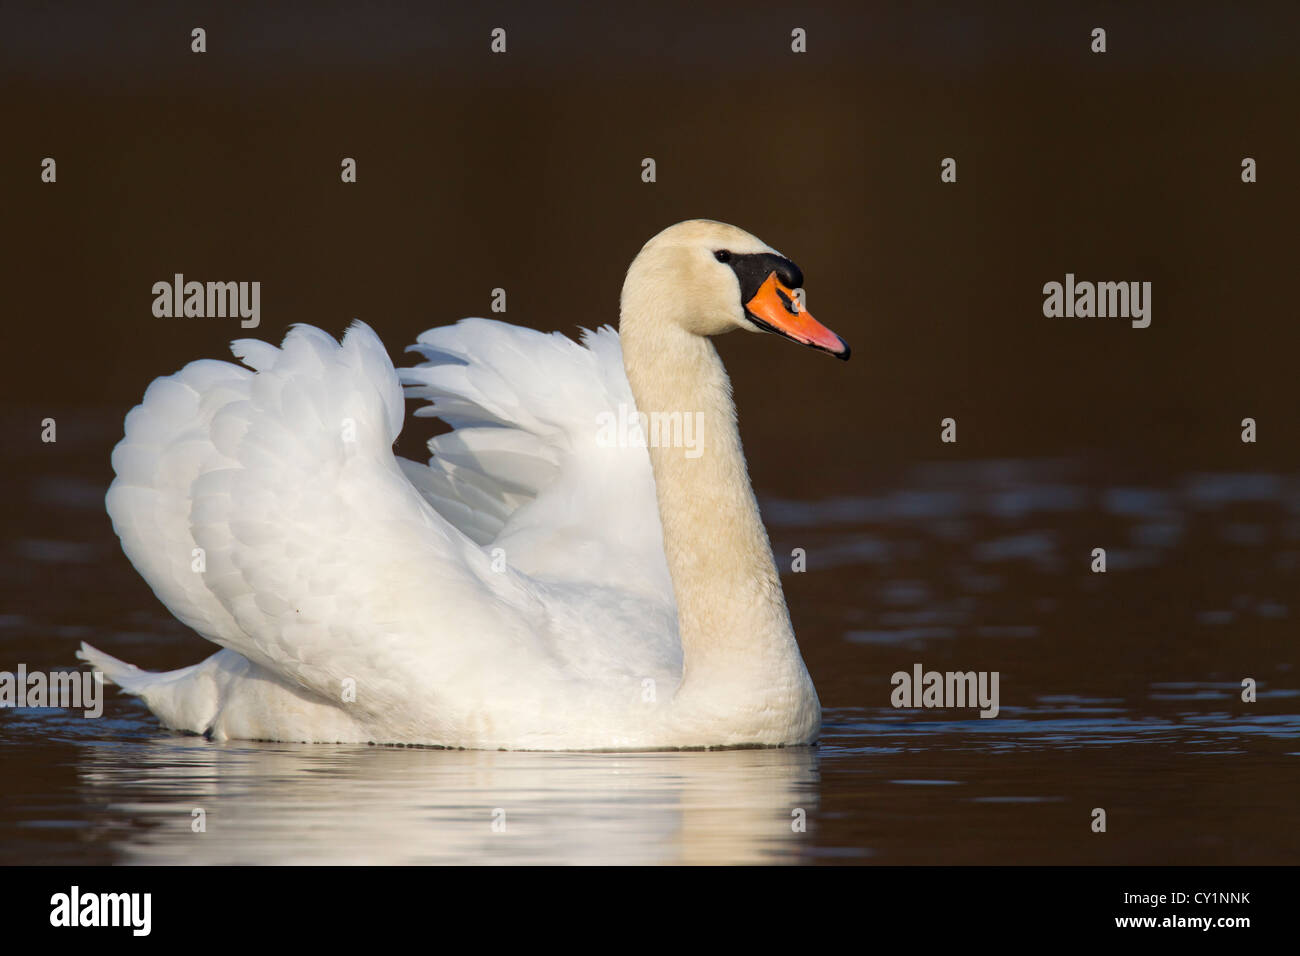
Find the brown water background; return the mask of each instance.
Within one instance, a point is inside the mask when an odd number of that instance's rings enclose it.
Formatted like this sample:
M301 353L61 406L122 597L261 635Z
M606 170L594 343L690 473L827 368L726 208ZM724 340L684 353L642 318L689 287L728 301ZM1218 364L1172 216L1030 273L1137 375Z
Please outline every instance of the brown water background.
M409 861L1248 863L1300 862L1300 707L1295 600L1300 563L1300 405L1296 391L1297 9L1292 4L880 5L500 5L455 9L394 5L6 5L0 15L0 153L8 367L0 382L1 472L0 670L70 668L81 639L151 669L195 663L211 648L171 619L120 552L102 505L122 418L150 381L247 334L274 339L300 320L339 334L354 317L374 325L396 359L422 329L488 310L492 288L508 290L508 321L566 331L615 321L623 270L644 240L669 223L698 216L734 221L803 266L810 310L854 346L846 366L763 336L731 335L718 343L733 379L751 471L778 557L806 548L809 570L783 578L792 616L827 715L819 749L654 755L526 755L206 742L165 733L134 700L111 696L106 718L91 722L56 710L0 711L0 862ZM927 668L1000 671L1002 715L891 709L889 675L920 660ZM249 333L229 319L155 319L150 287L178 272L199 280L260 280L263 325ZM1042 285L1070 271L1081 279L1153 282L1152 324L1042 317ZM414 458L430 433L425 420L409 424L398 449ZM489 831L493 807L512 813L508 836ZM509 53L488 53L493 26L508 29ZM338 182L342 157L358 159L359 183ZM192 27L207 28L209 53L188 52ZM808 30L808 54L788 52L792 27ZM1088 52L1092 27L1108 29L1108 53ZM1109 572L1089 573L1092 548L1108 548ZM939 443L939 420L957 419L959 442ZM42 157L57 158L58 183L39 182ZM957 159L958 183L939 183L939 161ZM190 833L192 808L208 810L208 834ZM1108 833L1090 832L1092 807L1108 809ZM1258 160L1259 182L1241 183L1242 157ZM1241 678L1259 681L1258 703L1240 701ZM39 441L43 418L58 420L58 443ZM1239 440L1245 416L1258 421L1258 443ZM658 182L641 182L642 158L656 158ZM807 812L808 833L790 831L793 809Z

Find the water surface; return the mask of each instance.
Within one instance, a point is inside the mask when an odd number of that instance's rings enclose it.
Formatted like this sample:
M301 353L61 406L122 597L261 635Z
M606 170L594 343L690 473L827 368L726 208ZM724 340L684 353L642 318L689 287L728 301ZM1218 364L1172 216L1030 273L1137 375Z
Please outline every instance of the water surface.
M817 748L650 754L553 754L212 741L163 731L139 703L110 690L101 720L55 710L0 710L0 862L89 863L1296 863L1300 858L1300 685L1296 672L1293 599L1300 560L1300 478L1291 474L1196 472L1118 482L1076 460L926 463L870 480L871 494L815 499L760 495L777 555L804 548L808 570L783 576L799 638L825 708L825 733ZM36 466L21 462L2 480L11 537L3 565L2 670L69 668L81 639L146 667L174 667L197 660L210 649L169 617L122 556L102 511L102 469L93 456L65 452ZM899 710L890 706L890 674L919 662L927 669L999 671L1000 715L981 720L973 710ZM97 448L115 426L87 415L82 433ZM1108 571L1091 573L1091 549L1106 544ZM1258 682L1258 702L1240 700L1245 676ZM1107 811L1107 833L1090 830L1094 807Z

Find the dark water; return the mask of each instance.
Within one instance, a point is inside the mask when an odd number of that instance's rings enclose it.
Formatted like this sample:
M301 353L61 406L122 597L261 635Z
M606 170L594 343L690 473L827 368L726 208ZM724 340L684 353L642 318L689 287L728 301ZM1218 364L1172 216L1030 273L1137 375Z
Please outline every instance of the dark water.
M1294 597L1300 565L1300 475L1187 473L1160 483L1100 483L1082 463L992 461L917 465L861 495L810 501L763 496L777 554L805 548L808 571L785 575L785 586L804 652L825 706L825 734L818 748L626 755L484 753L395 748L212 742L162 731L138 702L111 691L98 721L57 710L0 710L0 862L103 862L1278 863L1300 861L1300 676L1295 671ZM114 424L104 415L68 418L67 446L38 471L22 457L0 484L13 537L5 546L0 646L5 669L70 667L80 639L152 668L197 661L209 648L166 615L121 555L101 508L102 487L75 464L95 459L75 436L111 436ZM998 670L1001 712L993 720L954 710L896 710L889 705L890 675L917 662L934 670ZM1091 548L1107 546L1108 572L1090 572ZM1239 699L1245 676L1258 682L1257 703ZM1107 833L1091 832L1092 810L1107 812ZM193 832L194 810L203 810L206 832Z

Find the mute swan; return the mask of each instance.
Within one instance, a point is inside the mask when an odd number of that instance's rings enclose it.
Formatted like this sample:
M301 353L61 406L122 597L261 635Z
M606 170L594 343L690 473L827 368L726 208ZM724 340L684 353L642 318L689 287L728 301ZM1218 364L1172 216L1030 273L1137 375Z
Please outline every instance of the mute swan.
M126 691L139 696L166 726L219 739L400 743L483 749L642 750L812 743L820 730L820 705L794 637L777 570L747 473L728 378L709 337L736 329L772 332L846 359L849 347L801 307L799 268L751 235L727 224L695 219L669 227L646 243L631 265L622 290L620 330L584 331L583 342L473 318L419 335L420 365L396 372L374 331L357 321L340 342L312 326L294 326L280 348L258 340L236 340L231 351L249 367L203 359L151 384L112 455L116 476L105 502L126 554L163 603L184 623L224 649L197 665L166 673L145 672L84 644L78 655ZM393 455L404 414L402 385L455 430L431 440L428 466ZM601 428L637 412L693 416L701 443L695 449L629 429L629 440L601 440Z

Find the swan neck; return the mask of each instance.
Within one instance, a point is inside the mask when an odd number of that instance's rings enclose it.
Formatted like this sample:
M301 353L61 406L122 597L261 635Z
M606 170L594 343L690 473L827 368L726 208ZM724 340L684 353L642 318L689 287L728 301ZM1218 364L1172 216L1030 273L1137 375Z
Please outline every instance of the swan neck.
M795 641L769 541L749 479L728 378L711 340L667 322L641 324L625 312L621 328L625 368L646 433L662 525L666 557L676 600L683 657L683 689L717 681L810 684ZM681 440L662 425L682 421Z

